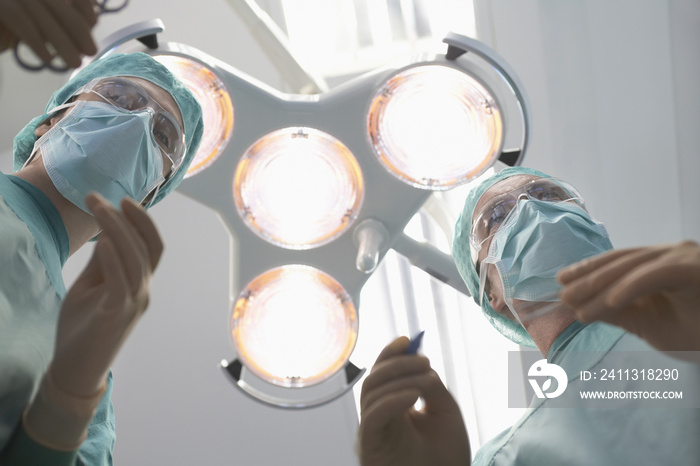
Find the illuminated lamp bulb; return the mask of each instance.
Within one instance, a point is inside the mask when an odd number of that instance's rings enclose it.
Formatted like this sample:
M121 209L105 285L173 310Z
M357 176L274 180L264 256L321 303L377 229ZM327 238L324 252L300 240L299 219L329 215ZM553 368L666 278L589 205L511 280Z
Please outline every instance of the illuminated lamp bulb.
M413 186L425 189L442 190L466 183L480 175L494 163L501 151L503 133L501 113L496 101L486 87L474 78L456 69L439 65L423 65L407 69L395 75L384 84L375 95L370 108L368 129L375 153L382 165L393 175Z
M286 387L302 387L317 384L332 376L347 362L356 342L358 326L357 316L352 300L339 283L328 275L312 267L297 265L288 265L267 271L256 278L241 292L234 306L231 323L232 336L239 359L247 368L264 381Z
M357 217L364 195L363 179L359 165L349 149L334 137L324 132L310 128L286 128L268 134L257 141L243 155L237 167L234 180L234 200L238 211L247 226L259 236L271 243L289 249L307 249L328 243L344 232Z

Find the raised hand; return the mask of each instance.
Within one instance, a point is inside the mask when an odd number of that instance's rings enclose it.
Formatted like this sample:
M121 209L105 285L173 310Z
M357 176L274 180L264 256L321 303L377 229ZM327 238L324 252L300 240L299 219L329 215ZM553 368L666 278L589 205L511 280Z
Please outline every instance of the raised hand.
M91 194L85 200L102 229L92 257L84 270L66 295L59 318L54 358L51 366L52 374L57 385L68 394L75 396L89 396L100 389L113 361L122 345L148 305L150 281L163 251L163 245L155 226L144 209L130 199L123 199L120 213L99 195Z
M612 251L575 264L561 271L557 279L564 285L561 295L563 301L574 309L577 319L586 322L601 320L621 327L637 335L659 350L670 351L700 351L700 245L689 241L682 243Z
M462 466L470 464L470 448L466 430L459 407L425 357L405 354L410 341L405 337L401 337L384 348L363 385L361 397L361 422L358 434L357 451L362 466ZM426 404L420 411L414 410L414 405L420 396Z
M17 41L24 42L45 63L51 62L55 55L61 57L69 67L74 68L81 64L81 55L93 55L98 51L90 32L97 21L93 0L0 0L0 51L7 49Z

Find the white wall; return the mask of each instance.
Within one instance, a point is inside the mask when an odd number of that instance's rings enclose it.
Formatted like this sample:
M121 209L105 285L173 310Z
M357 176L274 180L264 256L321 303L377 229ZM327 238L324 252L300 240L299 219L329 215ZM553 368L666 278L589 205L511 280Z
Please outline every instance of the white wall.
M623 247L700 238L700 186L697 181L700 171L700 161L697 155L700 139L700 93L696 85L700 80L700 3L690 0L633 0L560 2L543 0L496 0L477 2L477 26L481 40L493 46L515 69L524 83L533 106L534 138L524 164L568 180L578 187L588 202L589 210L607 225L614 245Z

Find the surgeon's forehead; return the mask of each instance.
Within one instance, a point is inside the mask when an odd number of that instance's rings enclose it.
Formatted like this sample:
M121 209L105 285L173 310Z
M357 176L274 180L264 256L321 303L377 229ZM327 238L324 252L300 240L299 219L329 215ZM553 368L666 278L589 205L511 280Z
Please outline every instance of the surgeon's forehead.
M182 116L176 101L174 99L170 93L158 85L146 79L137 77L127 76L120 76L120 78L129 80L139 85L155 100L167 111L173 115L181 126L184 132L184 126Z
M479 199L474 209L472 219L472 224L474 219L485 205L491 200L496 197L509 192L516 188L521 186L530 181L540 178L540 177L533 175L514 175L496 183L484 192Z

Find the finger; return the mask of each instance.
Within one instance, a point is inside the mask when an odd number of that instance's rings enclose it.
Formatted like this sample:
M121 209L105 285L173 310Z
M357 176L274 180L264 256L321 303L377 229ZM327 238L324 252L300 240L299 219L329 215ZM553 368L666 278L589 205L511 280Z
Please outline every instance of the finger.
M48 43L56 50L56 55L61 57L69 67L77 67L81 63L79 54L65 30L55 18L51 11L39 0L23 0L22 4L25 12L32 18L40 32L44 44Z
M81 11L72 7L67 7L62 0L43 0L47 8L60 24L64 33L66 33L66 38L70 40L73 47L77 50L88 55L94 55L97 51L96 46L91 35L91 27L85 19Z
M621 327L627 331L642 337L643 334L642 329L646 327L650 321L657 318L648 314L649 309L633 303L620 307L610 307L604 302L608 295L606 295L595 300L575 310L575 316L578 321L585 323L600 321Z
M625 249L623 250L613 250L608 252L593 256L571 265L560 270L557 274L557 279L561 284L566 284L588 274L595 271L609 263L634 252L639 249Z
M600 320L609 323L620 326L633 333L637 333L637 325L643 310L634 304L630 304L626 306L611 306L609 303L610 296L618 284L614 282L587 301L573 308L576 319L584 323L587 323Z
M432 370L426 374L422 381L421 388L421 392L425 402L425 411L432 414L445 413L452 413L458 409L454 399L436 372Z
M385 347L379 355L376 361L375 360L375 365L380 362L398 355L404 354L410 343L410 341L407 337L403 336L398 338Z
M86 198L86 204L93 214L102 231L101 236L105 235L109 237L118 254L118 258L123 265L131 287L131 294L135 297L150 272L148 268L148 256L145 245L133 228L122 217L109 202L96 193L91 193Z
M11 31L18 41L24 42L43 62L49 62L53 58L45 46L45 42L39 29L32 19L31 16L16 4L7 2L0 2L0 12L3 18L13 18L5 23L6 27Z
M370 406L379 399L385 396L398 391L409 389L416 389L420 390L424 384L426 376L430 370L426 370L405 375L398 378L390 378L379 384L367 384L368 380L367 378L363 384L360 403L362 410Z
M95 244L91 257L87 264L80 274L77 280L90 285L96 285L104 282L104 277L102 274L102 269L100 263L100 256Z
M75 9L80 12L87 24L91 27L95 26L98 16L95 7L94 0L73 0L72 4Z
M24 0L22 3L24 10L32 19L38 29L41 36L42 46L49 51L49 54L54 58L44 61L47 63L55 61L55 57L59 57L70 67L74 68L80 65L80 56L77 49L73 44L68 34L63 27L54 16L50 9L40 0Z
M398 356L395 356L390 359L386 359L375 364L365 380L363 386L366 390L370 390L377 386L392 380L419 372L424 372L430 369L430 360L424 356L416 355L413 354L409 355L402 353Z
M147 274L151 272L148 252L145 244L136 230L126 218L123 212L119 212L113 205L97 193L93 193L97 201L101 206L100 210L103 230L101 234L110 236L113 244L120 256L130 277L130 282L137 287L138 287Z
M0 10L0 53L6 51L16 43L17 39L13 33L6 27L2 20L2 13Z
M362 437L367 443L382 442L385 436L384 430L389 423L403 415L411 409L420 396L419 390L408 389L394 393L379 400L367 409L362 411Z
M644 264L622 279L612 287L606 299L606 303L609 307L614 308L625 306L637 299L662 292L675 291L686 289L691 293L700 294L700 265L682 259L674 256L662 260Z
M121 309L125 297L129 295L130 286L129 282L120 260L117 252L112 242L108 237L100 236L97 242L95 254L98 259L101 272L104 278L106 307L108 309Z
M423 356L408 355L398 356L388 360L382 361L374 366L372 370L363 383L361 395L361 402L364 397L373 390L383 385L390 383L395 380L430 370L430 364L428 359Z
M418 390L425 401L426 405L426 411L432 414L447 413L452 412L455 408L455 404L454 400L436 372L432 369L423 373L413 375L396 380L381 386L367 393L361 404L361 409L368 409L374 404L387 397L391 397L395 393L407 390Z
M126 218L131 224L141 237L146 246L150 260L151 270L155 270L161 258L164 248L163 242L155 224L144 208L130 198L125 198L122 202L121 206Z
M617 255L615 260L609 261L603 265L590 271L587 275L582 276L576 280L565 285L560 295L562 300L568 305L575 308L592 299L606 289L613 283L632 271L635 268L644 263L657 258L663 253L663 250L658 248L642 248L626 254Z
M48 43L47 48L55 50L55 55L59 57L70 67L78 67L81 63L81 58L78 48L72 41L70 27L61 23L61 16L65 16L65 13L73 10L62 3L58 9L55 5L57 0L25 0L26 5L32 9L32 15L39 28L45 43ZM41 14L38 14L38 8L41 8Z

